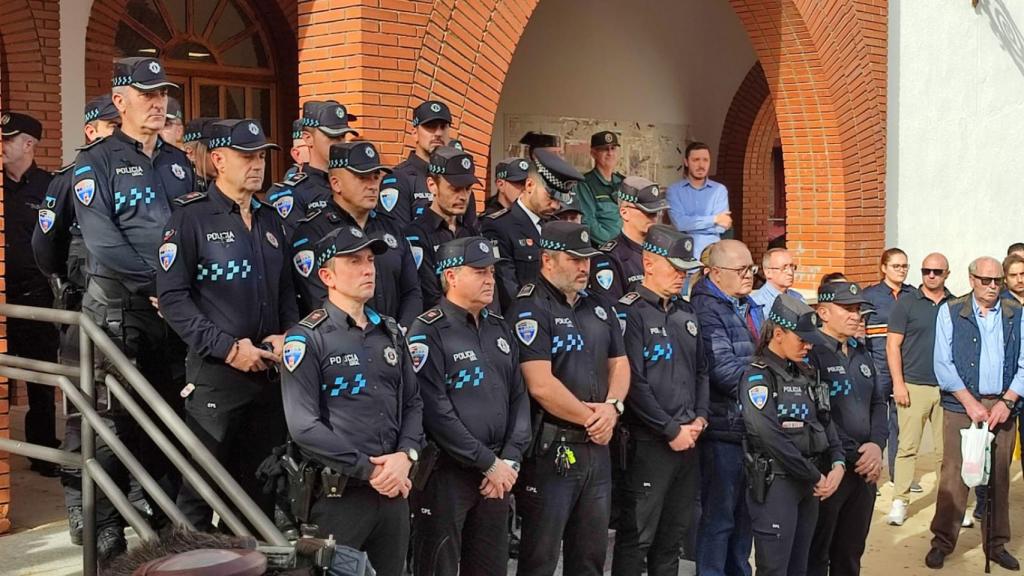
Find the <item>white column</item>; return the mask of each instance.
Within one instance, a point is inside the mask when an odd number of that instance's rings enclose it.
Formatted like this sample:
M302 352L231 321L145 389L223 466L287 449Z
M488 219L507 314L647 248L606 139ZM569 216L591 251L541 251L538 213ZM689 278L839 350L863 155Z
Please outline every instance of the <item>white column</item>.
M75 148L85 143L82 131L83 111L86 102L85 95L85 69L86 31L91 11L93 0L60 0L61 89L62 131L63 135L62 152L64 163L72 162L76 154Z

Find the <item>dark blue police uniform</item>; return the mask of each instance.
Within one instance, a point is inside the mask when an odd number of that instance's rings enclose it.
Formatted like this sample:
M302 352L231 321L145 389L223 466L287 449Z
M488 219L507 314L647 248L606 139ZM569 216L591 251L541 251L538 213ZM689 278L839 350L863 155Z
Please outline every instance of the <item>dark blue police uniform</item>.
M165 228L159 252L161 271L157 278L161 311L167 321L188 345L186 401L186 423L268 514L273 512L273 503L255 477L255 470L271 450L285 439L279 392L272 371L242 372L225 363L237 341L248 338L257 347L265 337L282 333L298 319L282 228L276 214L254 198L250 198L251 222L246 226L237 203L222 192L214 182L206 194L197 192L175 199L176 210ZM270 148L256 119L219 121L212 128L211 146L215 150L221 147L248 150ZM193 524L203 530L211 527L212 511L191 486L185 486L178 498L178 505Z
M520 374L518 346L503 318L485 309L475 316L444 298L437 306L420 315L407 334L409 350L418 379L424 406L424 427L429 438L441 449L438 461L421 492L415 498L413 543L415 574L422 575L447 574L480 574L503 575L507 572L509 538L506 529L511 496L489 500L480 494L481 479L499 458L518 468L530 438L529 399ZM440 248L439 256L444 268L459 266L486 267L497 261L489 242L480 236L451 241Z

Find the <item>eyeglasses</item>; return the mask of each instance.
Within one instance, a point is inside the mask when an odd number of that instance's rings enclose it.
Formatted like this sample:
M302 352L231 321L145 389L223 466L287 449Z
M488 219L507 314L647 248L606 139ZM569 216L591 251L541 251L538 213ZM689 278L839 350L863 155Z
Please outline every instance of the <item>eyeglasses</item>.
M994 283L998 285L1002 283L1003 279L1002 277L985 277L974 275L970 275L974 278L984 286L988 286Z
M941 276L946 273L946 269L925 268L921 268L921 272L922 276L928 276L932 275L937 276Z
M910 265L906 264L890 264L889 267L890 267L897 270L908 270Z
M798 269L798 266L794 264L786 265L779 267L766 267L765 270L778 270L789 273L796 273Z
M720 266L715 267L720 269L732 271L736 273L741 277L745 277L749 274L756 274L759 268L757 265L749 265L744 267L736 268L732 268Z

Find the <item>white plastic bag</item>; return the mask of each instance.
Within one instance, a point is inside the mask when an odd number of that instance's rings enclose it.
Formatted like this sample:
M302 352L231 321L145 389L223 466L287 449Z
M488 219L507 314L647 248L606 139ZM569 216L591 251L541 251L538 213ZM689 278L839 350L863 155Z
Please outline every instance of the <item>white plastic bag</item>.
M995 436L989 431L987 422L973 424L967 428L961 430L961 446L962 458L961 477L966 486L970 488L988 484L990 463L990 445Z

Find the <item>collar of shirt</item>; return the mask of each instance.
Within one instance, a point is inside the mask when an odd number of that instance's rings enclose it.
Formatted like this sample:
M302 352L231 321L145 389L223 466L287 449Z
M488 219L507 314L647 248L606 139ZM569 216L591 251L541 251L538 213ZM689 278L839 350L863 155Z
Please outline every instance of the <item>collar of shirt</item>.
M363 230L363 229L351 214L350 214L342 207L332 200L328 204L327 208L331 210L335 213L348 225L354 226ZM370 210L366 228L369 228L370 224L377 216L376 210Z
M914 297L920 300L925 300L932 301L924 293L922 284L915 290ZM940 304L944 302L950 298L954 296L948 289L944 288L943 298L937 303Z
M316 177L325 181L329 181L328 176L328 172L314 167L308 163L304 163L302 171L309 177Z
M353 329L360 329L355 320L346 312L337 306L328 299L324 300L324 307L328 314L328 316L336 325ZM364 313L367 317L368 323L365 332L380 324L381 320L380 316L374 310L367 306L364 306Z
M776 354L769 348L765 347L761 355L762 358L766 364L773 368L773 372L781 377L786 381L792 381L799 374L797 366L791 361L782 358Z
M642 246L626 236L624 233L620 233L618 241L631 250L638 253L642 253Z
M676 295L669 298L663 298L642 284L637 289L638 294L646 301L653 306L662 311L666 311L670 310L677 300Z
M601 174L599 170L595 166L591 171L596 179L602 184L607 187L612 188L617 188L619 184L624 179L621 175L613 171L611 181L606 180Z
M116 128L113 133L113 137L114 137L126 144L133 147L138 153L143 153L143 146L142 142L138 141L124 133L120 128ZM157 137L156 144L154 151L158 150L163 146L164 142L162 138L158 135Z
M971 299L973 312L976 318L980 321L987 321L992 322L994 318L1001 318L1001 306L1000 299L997 299L995 305L989 310L985 316L981 316L981 307L973 295Z
M561 305L567 308L575 309L588 294L584 289L579 292L574 304L570 305L566 296L562 291L549 282L543 274L539 274L536 285L547 292L548 298L555 300Z
M714 182L709 178L705 178L703 185L699 187L695 187L687 176L681 182L683 188L690 188L691 190L700 191L707 189L713 186Z
M456 234L463 228L462 219L461 217L456 217L456 229L452 230L448 227L448 223L442 216L438 214L432 209L428 209L422 217L427 229L431 231L435 231L441 229Z
M33 162L29 168L23 173L20 180L15 181L9 177L9 172L5 171L3 173L6 188L7 182L17 187L19 187L29 182L30 178L35 172L39 170L35 162Z
M428 172L428 162L424 160L419 156L417 154L415 150L410 152L410 153L406 161L413 166L419 171L424 173Z
M482 309L478 317L474 317L472 313L453 303L445 297L440 302L438 306L445 312L446 317L451 318L472 329L477 330L479 325L488 314L487 308Z
M218 212L233 213L240 212L240 207L235 201L230 198L213 183L207 191L207 194L210 198ZM254 214L263 204L253 196L250 200L250 205Z
M537 215L527 208L520 198L516 202L519 207L524 211L539 231L542 229L540 224L541 220L540 216Z
M1004 289L1000 294L1000 298L1015 300L1019 303L1024 304L1024 299L1017 296L1008 289ZM950 295L947 289L947 298Z
M730 296L723 292L716 283L708 277L707 280L711 290L724 299L731 303L735 311L744 319L750 306L750 301L748 297L744 297L738 298Z

